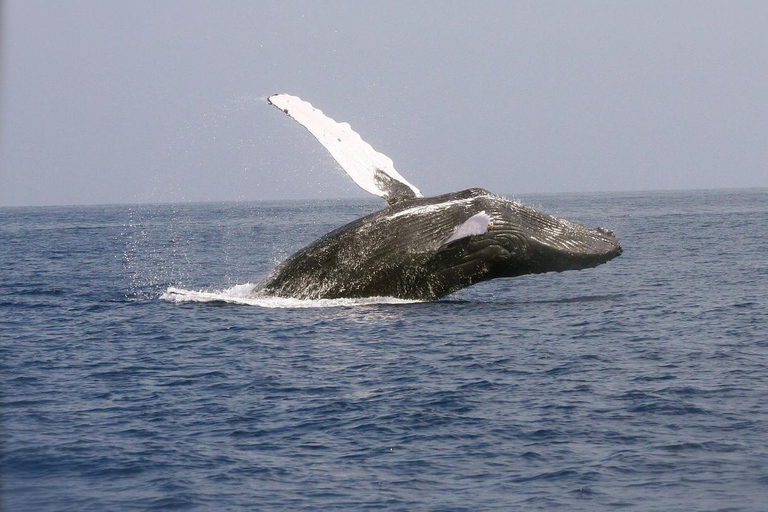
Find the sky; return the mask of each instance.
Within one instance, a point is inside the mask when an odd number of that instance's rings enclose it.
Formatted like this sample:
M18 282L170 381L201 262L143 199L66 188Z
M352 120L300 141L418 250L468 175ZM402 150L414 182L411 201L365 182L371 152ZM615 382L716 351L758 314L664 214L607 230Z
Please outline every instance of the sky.
M269 94L284 92L302 97L338 121L346 121L376 149L392 158L398 171L428 196L476 186L507 195L538 193L768 187L768 2L762 1L414 1L134 1L130 2L7 0L2 3L0 56L0 206L16 206L366 197L308 132L264 101Z

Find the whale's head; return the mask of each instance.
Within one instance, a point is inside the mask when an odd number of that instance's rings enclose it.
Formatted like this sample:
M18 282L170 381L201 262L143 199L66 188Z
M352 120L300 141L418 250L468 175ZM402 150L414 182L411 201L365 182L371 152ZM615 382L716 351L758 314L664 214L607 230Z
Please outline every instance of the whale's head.
M516 202L505 200L497 203L489 228L489 238L502 249L505 256L500 269L504 275L519 275L520 270L526 273L558 272L568 270L577 270L594 267L619 256L623 251L613 231L603 228L589 228L578 223L552 216Z
M436 254L436 259L442 267L438 272L445 278L445 282L459 282L463 285L499 277L512 277L526 274L586 269L600 265L620 255L622 248L613 232L603 228L590 228L574 222L549 215L517 202L489 195L472 202L474 208L464 214L465 220L453 229L452 233L441 244Z

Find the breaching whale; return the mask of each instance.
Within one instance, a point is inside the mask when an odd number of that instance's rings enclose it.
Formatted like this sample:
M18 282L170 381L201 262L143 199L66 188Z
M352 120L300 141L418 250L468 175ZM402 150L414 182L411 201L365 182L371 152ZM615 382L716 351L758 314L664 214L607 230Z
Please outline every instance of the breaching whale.
M268 97L269 102L309 130L355 182L365 190L386 199L389 206L332 231L295 253L273 270L259 286L261 292L275 296L308 299L358 298L381 296L420 300L436 300L470 285L490 279L556 271L576 270L594 267L621 255L622 249L614 234L603 228L590 229L577 223L551 216L519 203L477 188L427 198L395 170L392 160L376 151L345 123L338 123L296 96L278 94Z

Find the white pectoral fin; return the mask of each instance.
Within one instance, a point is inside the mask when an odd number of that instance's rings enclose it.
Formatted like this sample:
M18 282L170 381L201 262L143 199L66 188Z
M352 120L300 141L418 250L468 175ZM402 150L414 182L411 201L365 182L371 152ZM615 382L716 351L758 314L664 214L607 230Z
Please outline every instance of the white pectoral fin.
M423 197L420 191L406 180L396 171L390 158L376 151L353 130L348 123L339 123L328 117L320 110L315 108L309 103L295 96L284 94L276 94L268 98L268 102L281 110L307 129L329 152L356 184L368 192L384 198L391 203L407 198Z
M456 240L475 235L480 235L486 233L491 225L491 218L484 210L479 213L475 214L455 229L452 235L442 242L441 247Z

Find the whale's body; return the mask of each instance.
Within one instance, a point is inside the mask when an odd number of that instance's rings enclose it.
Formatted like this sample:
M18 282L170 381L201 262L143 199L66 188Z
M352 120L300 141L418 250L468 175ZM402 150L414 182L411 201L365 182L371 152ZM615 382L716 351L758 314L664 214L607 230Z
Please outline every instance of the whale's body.
M272 295L305 299L354 298L385 296L407 299L435 300L475 283L495 278L554 271L575 270L594 267L621 254L621 247L612 232L601 228L590 229L576 223L554 217L481 189L473 189L427 198L395 171L391 160L372 149L345 123L337 123L297 97L276 94L268 100L309 129L361 187L388 200L390 206L330 232L285 260L260 284L261 291Z

